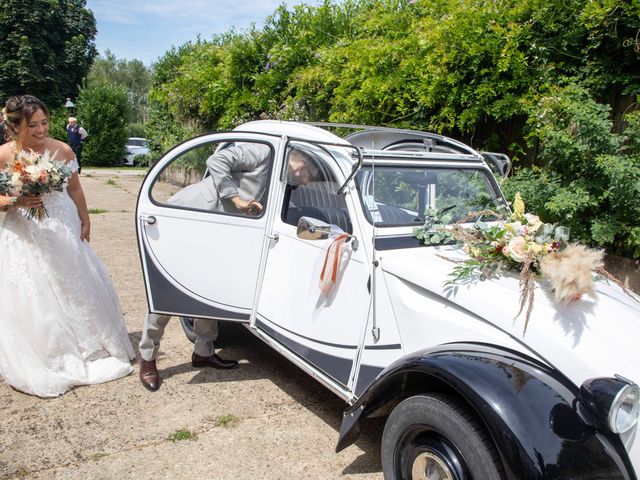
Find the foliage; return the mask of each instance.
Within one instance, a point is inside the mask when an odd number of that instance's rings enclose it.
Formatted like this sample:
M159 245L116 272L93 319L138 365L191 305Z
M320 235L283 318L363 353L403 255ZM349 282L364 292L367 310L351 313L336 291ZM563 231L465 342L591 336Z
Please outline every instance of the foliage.
M640 256L640 228L638 224L638 117L621 115L634 109L640 88L640 41L640 9L634 0L566 0L562 2L539 0L348 0L341 2L326 1L321 6L278 7L262 28L254 27L244 32L233 31L171 49L154 67L146 131L155 157L182 140L208 130L232 128L244 121L263 118L343 122L433 130L459 138L476 147L515 154L516 175L504 184L510 195L519 189L531 208L550 222L562 221L570 226L573 236L589 244L604 246L619 254Z
M635 35L640 28L640 12L621 0L548 2L544 0L411 0L353 0L337 3L328 1L317 7L299 5L290 10L281 5L259 31L255 27L244 33L231 32L171 50L154 74L153 94L157 108L164 109L187 130L199 132L214 128L230 128L248 119L263 118L334 121L428 129L464 136L477 145L519 152L524 146L520 130L537 98L565 77L573 77L601 96L616 92L609 100L615 104L623 94L634 94L640 90L637 64L640 48Z
M126 127L127 136L130 137L139 137L144 138L145 134L145 125L141 123L128 123Z
M87 79L87 85L91 85L95 83L104 83L122 86L126 89L129 102L129 107L130 115L129 122L134 123L143 123L146 119L146 113L147 95L151 80L151 73L140 60L135 60L117 59L113 53L107 50L104 55L96 58L89 72Z
M141 154L134 157L133 166L146 167L150 166L152 157L150 155L146 154Z
M3 0L0 4L0 30L3 36L0 45L0 97L29 93L41 98L51 109L64 103L66 97L75 98L82 82L88 71L96 52L94 41L96 33L96 24L92 12L86 8L86 0L34 0L27 2L23 0Z
M83 89L78 100L79 123L86 129L89 135L83 150L83 164L97 166L109 166L120 165L122 159L127 138L126 129L126 120L128 116L128 108L127 93L124 87L107 84L97 83Z
M530 139L539 143L540 157L548 166L544 169L526 168L519 171L502 186L509 197L519 190L526 202L548 222L561 222L571 228L572 236L588 244L602 246L617 254L640 257L640 153L637 141L640 125L640 111L629 115L626 137L611 133L612 124L607 107L595 102L584 88L571 85L556 89L540 99L539 107L533 110L530 119Z
M200 132L189 126L192 122L187 120L179 121L179 118L185 118L178 110L179 117L175 118L171 110L177 110L171 107L170 101L174 96L173 92L169 91L168 87L180 74L180 70L185 58L194 47L190 42L177 49L173 47L153 66L152 84L148 96L149 105L147 122L145 124L145 136L149 141L149 146L153 160L158 159L163 153L179 143Z
M58 108L50 110L49 136L50 136L59 140L66 143L67 141L67 135L66 126L68 122L69 112L66 108L62 107L58 107Z
M213 421L214 425L218 427L229 428L234 426L240 421L237 417L231 414L226 414L214 418Z
M197 440L198 436L196 432L184 428L176 431L171 434L166 439L174 442L186 440Z

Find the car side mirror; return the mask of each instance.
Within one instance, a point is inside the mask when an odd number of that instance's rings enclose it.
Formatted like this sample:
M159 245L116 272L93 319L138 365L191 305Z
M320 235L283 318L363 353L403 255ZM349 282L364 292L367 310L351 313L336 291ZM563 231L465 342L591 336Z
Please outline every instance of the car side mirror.
M302 239L309 240L320 240L329 238L332 230L332 226L320 220L310 217L304 217L304 216L299 219L297 226L297 236Z

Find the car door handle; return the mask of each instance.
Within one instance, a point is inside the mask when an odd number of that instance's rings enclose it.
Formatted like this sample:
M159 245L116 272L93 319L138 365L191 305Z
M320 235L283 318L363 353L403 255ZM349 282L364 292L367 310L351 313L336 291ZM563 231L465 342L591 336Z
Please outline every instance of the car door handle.
M278 233L274 233L272 234L266 234L266 237L275 242L273 243L277 243L279 239L279 235Z
M151 225L156 223L156 219L154 216L150 215L141 214L140 216L139 214L139 219Z

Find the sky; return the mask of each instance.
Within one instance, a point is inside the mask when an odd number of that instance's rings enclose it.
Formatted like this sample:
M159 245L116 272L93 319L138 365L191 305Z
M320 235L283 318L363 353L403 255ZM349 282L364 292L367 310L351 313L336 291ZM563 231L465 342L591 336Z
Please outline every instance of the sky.
M272 14L278 6L284 3L290 8L297 4L320 5L323 0L127 0L87 0L87 6L93 13L96 19L98 32L95 41L98 51L102 56L108 48L118 59L139 59L148 67L173 46L179 46L187 42L197 40L198 33L203 40L209 40L214 34L227 32L231 30L242 31L254 23L259 27L263 25L266 17Z

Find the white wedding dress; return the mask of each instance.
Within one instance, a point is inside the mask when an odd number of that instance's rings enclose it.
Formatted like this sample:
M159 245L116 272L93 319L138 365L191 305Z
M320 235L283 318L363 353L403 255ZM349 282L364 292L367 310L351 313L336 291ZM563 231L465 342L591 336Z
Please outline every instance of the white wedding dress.
M105 267L87 242L80 240L81 223L76 208L65 187L64 191L44 195L44 203L49 215L41 221L26 219L27 209L12 208L7 212L0 234L0 372L7 383L20 391L43 397L59 396L74 386L107 382L124 376L132 372L130 360L134 358L134 352L128 337L119 302ZM77 162L73 161L74 171L77 171Z

